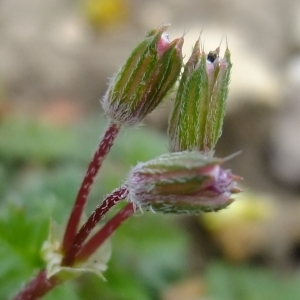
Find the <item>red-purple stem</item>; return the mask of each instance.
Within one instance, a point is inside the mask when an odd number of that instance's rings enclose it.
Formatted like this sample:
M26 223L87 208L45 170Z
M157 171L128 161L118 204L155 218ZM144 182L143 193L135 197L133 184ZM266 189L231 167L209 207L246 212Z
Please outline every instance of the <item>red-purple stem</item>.
M128 194L128 189L125 187L121 187L110 194L106 198L94 211L78 232L75 237L64 257L62 263L63 266L71 266L75 262L77 254L81 249L85 240L98 223L111 208L116 205L117 202L126 198Z
M43 270L38 273L36 277L31 280L14 299L15 300L31 300L38 299L42 297L55 287L57 285L61 283L62 282L58 279L54 277L47 278L47 275L45 270Z
M103 161L110 149L120 129L119 125L114 123L110 123L100 143L98 148L95 153L89 165L82 183L80 188L67 225L63 241L63 250L66 251L68 250L77 232L78 227L82 213L86 204L90 189L99 170Z
M129 203L119 212L113 217L83 246L81 250L78 254L77 259L79 261L84 261L88 259L101 245L107 238L111 236L120 225L134 213L134 207L132 203Z

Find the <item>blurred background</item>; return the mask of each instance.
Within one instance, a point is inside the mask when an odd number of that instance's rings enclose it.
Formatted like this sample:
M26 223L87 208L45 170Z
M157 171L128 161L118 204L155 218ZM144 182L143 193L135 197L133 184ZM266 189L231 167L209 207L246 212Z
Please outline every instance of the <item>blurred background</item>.
M134 0L0 0L0 283L0 299L8 299L43 266L39 251L48 234L50 217L63 230L86 167L106 124L99 102L106 90L108 79L117 71L131 51L143 37L146 31L165 23L173 24L168 30L171 40L185 34L184 52L188 56L201 31L206 51L215 49L223 38L221 52L225 49L224 36L228 41L233 63L232 77L223 134L217 147L216 155L222 158L242 149L242 154L227 163L234 173L243 176L242 193L238 195L237 201L224 211L197 217L171 216L147 213L132 217L112 238L113 251L105 282L93 275L86 275L63 285L47 295L45 299L161 300L221 300L300 299L300 139L300 2L295 0L211 1L181 0L142 1ZM86 213L90 213L103 196L121 183L132 165L168 151L166 129L172 102L171 97L145 121L146 126L128 129L120 135L94 187Z

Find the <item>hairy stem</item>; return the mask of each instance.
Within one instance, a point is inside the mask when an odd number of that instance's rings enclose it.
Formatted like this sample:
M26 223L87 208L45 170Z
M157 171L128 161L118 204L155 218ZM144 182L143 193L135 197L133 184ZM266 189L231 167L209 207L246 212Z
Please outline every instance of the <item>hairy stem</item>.
M98 147L89 165L79 191L65 231L63 242L63 250L66 251L68 250L76 234L82 213L86 204L88 196L90 192L91 187L104 159L111 148L116 137L120 129L120 126L114 123L110 123L106 130Z
M113 217L83 246L81 250L78 254L77 259L79 261L84 261L88 259L101 245L107 238L111 236L120 225L134 213L134 207L132 203L129 203L119 212Z
M14 299L15 300L30 300L39 299L49 292L51 290L56 286L62 282L62 281L54 277L47 278L47 275L45 270L43 270L38 273L36 277L31 280L21 291Z
M82 246L84 242L90 233L109 210L114 206L121 200L125 199L128 194L128 189L125 187L121 187L110 194L106 198L95 210L84 224L76 235L68 250L63 258L62 265L67 266L71 266L75 261L76 257Z

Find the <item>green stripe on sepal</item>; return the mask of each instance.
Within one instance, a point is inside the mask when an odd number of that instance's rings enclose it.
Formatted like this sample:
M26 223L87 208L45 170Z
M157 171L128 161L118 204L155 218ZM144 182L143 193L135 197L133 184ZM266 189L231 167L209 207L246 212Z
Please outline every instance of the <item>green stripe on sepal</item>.
M209 93L209 83L206 68L206 56L203 52L198 59L200 59L195 68L191 68L189 62L188 63L185 68L186 72L181 80L175 102L175 107L172 113L169 124L169 133L171 144L172 151L195 150L202 150L204 143L204 136L206 120L208 109L209 101L208 97ZM190 59L194 59L194 51Z
M207 56L203 51L200 55L199 43L196 42L193 52L185 67L176 95L174 107L169 120L168 134L171 151L197 150L207 154L212 154L217 141L221 134L225 112L226 100L228 93L228 87L230 79L230 72L231 68L230 53L228 49L225 52L224 58L219 58L219 47L214 51L210 51Z
M180 127L178 125L182 116L182 108L184 101L183 94L186 89L186 85L190 76L194 71L199 63L200 57L200 49L199 40L197 40L195 44L191 55L188 61L184 66L184 70L181 77L180 83L178 87L174 104L174 108L170 116L169 121L168 132L170 143L170 147L172 151L181 151L179 143L180 139L179 136L181 133Z
M215 83L213 89L210 101L210 106L208 115L207 120L206 134L207 138L206 147L209 149L213 149L222 133L223 120L224 120L226 108L226 101L228 94L229 90L230 76L232 65L230 58L230 52L227 48L224 55L224 58L219 59L218 69L219 68Z
M168 48L163 53L160 57L156 65L156 67L151 78L150 77L148 83L148 88L144 94L141 102L140 100L140 110L139 115L146 114L151 111L162 101L165 96L175 83L180 73L182 65L182 59L177 59L181 54L181 50L183 43L183 39L181 38L175 40L171 42Z
M152 30L147 33L145 38L133 51L122 68L117 74L114 80L112 88L109 92L110 93L118 92L120 94L126 99L125 95L128 94L128 90L131 86L134 90L141 82L141 78L146 68L144 67L151 61L157 61L157 53L156 49L158 41L161 37L162 33L167 29L167 26L164 26L157 30ZM118 101L117 97L111 99L111 101Z

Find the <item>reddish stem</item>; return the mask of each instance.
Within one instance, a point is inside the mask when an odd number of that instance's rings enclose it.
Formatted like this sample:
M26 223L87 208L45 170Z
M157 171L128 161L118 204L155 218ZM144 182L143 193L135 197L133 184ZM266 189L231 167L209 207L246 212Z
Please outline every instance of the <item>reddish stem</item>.
M82 183L80 188L71 214L66 228L64 237L63 242L63 250L66 251L68 250L76 234L80 219L86 203L91 187L104 159L109 151L120 129L119 125L114 123L110 123L100 143L98 148L95 153L89 165Z
M43 270L38 273L36 277L30 281L14 299L15 300L32 300L41 298L62 281L54 277L47 278L46 272L47 271Z
M82 248L77 257L78 262L79 261L84 261L88 259L101 245L108 237L112 235L117 228L127 219L134 213L134 207L132 203L129 203L119 212L111 219L92 237Z
M84 224L76 235L73 241L65 255L62 262L62 265L67 266L71 266L74 262L78 253L82 247L83 243L91 232L108 211L120 201L126 198L128 194L128 189L125 187L121 187L113 192L109 195L107 197L94 211L88 219Z

